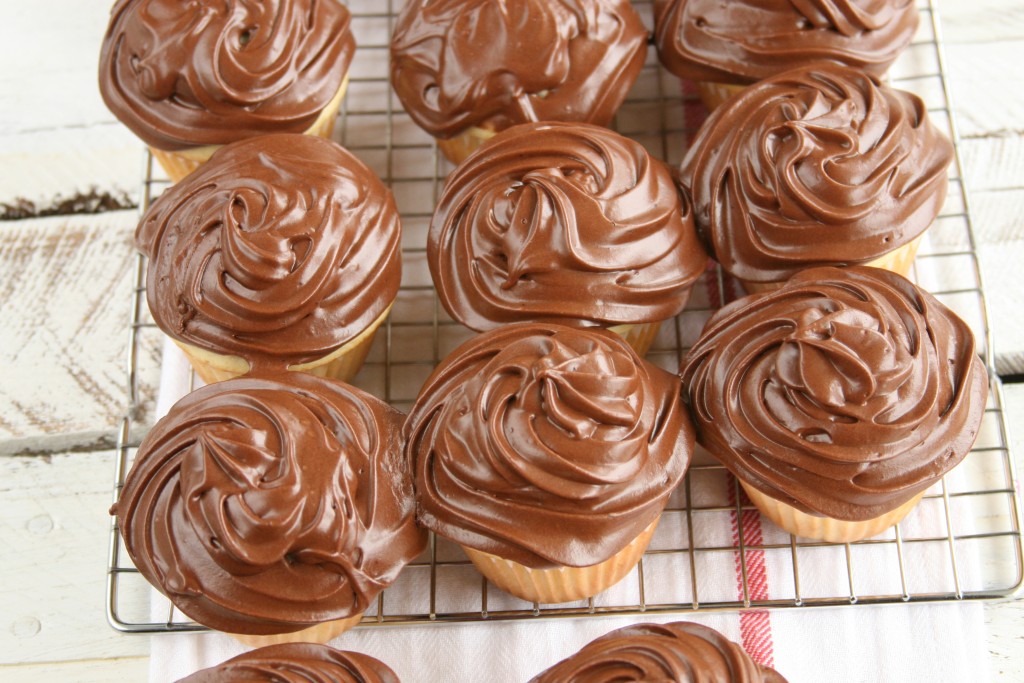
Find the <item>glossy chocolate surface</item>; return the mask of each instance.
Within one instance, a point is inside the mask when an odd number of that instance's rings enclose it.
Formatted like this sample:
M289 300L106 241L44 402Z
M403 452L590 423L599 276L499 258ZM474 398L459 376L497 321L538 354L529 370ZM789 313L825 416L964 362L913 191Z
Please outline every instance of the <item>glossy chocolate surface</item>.
M310 643L288 643L260 648L240 655L218 665L195 673L179 681L179 683L399 683L399 679L390 668L375 658L363 654L337 650L328 646Z
M785 73L753 85L715 110L700 130L682 165L681 182L691 193L696 224L714 256L729 273L748 281L777 282L805 267L867 263L913 240L927 229L942 208L948 184L946 171L953 157L952 143L929 121L925 105L917 96L885 86L872 77L848 67L821 64Z
M121 0L114 5L102 47L99 76L101 95L112 112L149 146L165 150L226 143L266 133L303 132L309 129L342 85L355 49L348 9L336 0L275 0L256 4L240 0Z
M485 333L464 344L441 363L422 389L405 427L408 457L414 469L418 519L424 526L460 544L540 569L554 565L589 566L608 559L635 538L657 518L687 468L693 450L693 427L681 400L679 379L639 358L621 338L607 331L528 322Z
M601 127L577 124L547 123L518 126L501 133L479 149L449 176L432 220L427 247L428 261L439 299L453 317L473 329L482 330L519 320L572 319L600 326L665 320L679 313L687 302L691 285L705 269L707 257L694 231L690 209L665 165L650 156L640 144Z
M391 44L391 80L396 93L415 122L436 137L449 138L474 125L498 131L518 123L553 120L608 124L638 75L645 60L647 32L629 0L416 0L406 3L399 14Z
M881 77L914 37L920 17L912 0L656 0L655 42L661 62L676 75L697 80L739 84L750 83L817 61L829 61L850 66Z
M683 683L786 683L785 679L773 669L759 665L738 645L711 628L688 622L675 622L667 624L637 624L618 629L592 641L575 654L531 679L530 683L625 683L634 682Z
M186 615L206 626L226 632L258 635L293 632L320 623L359 614L425 546L426 534L415 525L411 475L402 457L400 431L404 415L381 401L343 383L287 371L278 375L242 378L205 386L183 397L145 437L114 509L127 551L142 574Z
M137 247L150 258L146 296L155 321L169 336L212 352L241 356L253 366L268 365L278 367L319 359L357 336L386 310L397 294L401 278L399 216L391 193L365 165L334 142L310 136L282 134L242 141L220 148L205 165L163 193L142 217L136 236Z
M965 457L977 436L987 398L987 373L976 353L974 337L965 323L936 299L897 274L874 268L816 268L796 274L781 290L745 297L717 311L682 363L681 373L701 443L747 484L801 510L843 520L863 520L878 517L925 490Z

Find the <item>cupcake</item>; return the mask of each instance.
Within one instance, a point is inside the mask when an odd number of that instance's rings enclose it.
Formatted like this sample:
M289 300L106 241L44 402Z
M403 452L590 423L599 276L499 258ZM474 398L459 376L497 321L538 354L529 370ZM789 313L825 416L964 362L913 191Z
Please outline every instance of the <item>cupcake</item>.
M426 545L426 534L415 525L411 475L403 459L400 437L403 415L378 399L342 383L300 373L283 373L232 380L203 387L183 397L143 440L113 511L128 553L143 576L189 618L254 646L288 642L325 642L359 622L368 605Z
M733 473L756 506L775 523L793 535L835 542L849 542L872 536L899 522L930 486L966 456L978 433L987 397L987 376L968 326L933 297L898 275L872 267L815 268L795 275L781 290L748 296L717 311L681 364L681 374L700 442Z
M325 645L309 643L289 643L264 647L235 657L216 666L204 669L182 679L177 683L278 683L282 681L318 681L334 683L399 683L399 678L390 668L375 658L360 653L340 651Z
M524 323L485 333L462 345L441 363L422 388L405 426L407 458L413 469L419 523L463 547L470 560L496 587L528 601L551 603L566 602L593 596L623 578L636 565L649 542L668 497L686 472L694 442L693 428L680 399L679 379L639 358L619 337L606 331L543 323Z
M451 316L476 331L488 330L516 321L560 319L615 329L643 355L663 322L683 310L694 281L703 273L708 259L694 231L690 208L664 163L652 158L640 144L601 127L579 124L547 123L518 125L496 136L450 174L433 216L428 237L427 259L439 299Z
M624 683L628 681L755 683L786 683L786 679L771 668L759 665L738 645L711 628L688 622L675 622L667 624L637 624L618 629L596 639L576 653L533 678L529 683Z
M421 0L406 3L399 13L391 43L391 81L397 95L414 122L437 139L439 148L453 163L460 163L469 153L496 132L520 123L552 120L608 125L638 76L646 56L648 33L629 0Z
M882 85L875 78L848 67L820 64L785 73L755 84L714 112L701 128L681 167L681 182L690 193L697 229L715 259L750 291L776 288L800 269L826 265L872 265L908 275L920 240L941 209L947 192L947 168L953 157L952 143L929 121L925 105L917 96Z
M816 61L827 61L850 66L881 78L912 40L918 27L919 16L913 0L875 0L871 2L765 2L761 0L655 0L655 43L660 61L672 74L697 81L704 102L712 110L746 85Z
M348 70L355 48L348 9L336 0L288 0L272 3L247 3L236 0L196 0L185 4L177 0L121 0L114 5L101 53L99 83L104 101L115 116L147 144L173 181L178 181L207 160L220 145L268 133L302 133L329 138L346 87Z
M156 324L185 350L198 374L208 383L238 376L255 367L286 368L347 380L355 375L369 350L375 331L384 320L398 292L401 274L399 215L390 192L362 162L333 142L309 136L282 134L255 138L226 145L189 178L165 191L144 214L136 234L136 246L149 257L147 298Z

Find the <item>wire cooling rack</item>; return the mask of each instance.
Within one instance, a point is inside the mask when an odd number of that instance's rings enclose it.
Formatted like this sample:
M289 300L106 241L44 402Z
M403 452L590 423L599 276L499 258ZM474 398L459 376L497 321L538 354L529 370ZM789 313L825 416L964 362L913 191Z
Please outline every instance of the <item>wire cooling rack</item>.
M965 318L975 331L992 383L980 438L965 462L930 490L904 522L878 537L851 544L830 544L792 537L761 518L725 468L699 452L683 484L670 499L652 543L638 567L619 584L590 600L560 605L528 604L487 585L458 548L432 535L427 552L410 565L368 611L361 625L374 625L723 610L999 598L1016 593L1024 582L1020 505L1009 447L1001 384L995 374L992 340L958 144L946 205L921 248L915 268L916 281ZM436 198L449 168L432 142L402 110L387 82L387 43L394 21L394 2L350 0L354 30L360 43L335 138L370 165L392 188L403 218L403 283L396 302L356 383L407 412L432 367L471 334L446 315L434 294L425 260L426 231ZM701 104L657 65L652 49L648 63L616 120L617 130L642 142L656 156L677 165L704 113ZM106 615L116 630L147 633L204 630L155 594L129 560L115 525L111 524ZM145 258L138 256L131 302L128 368L129 407L119 430L114 492L115 500L153 410L143 395L140 360L160 345L161 333L150 320L145 298ZM920 94L937 124L958 142L943 60L939 21L933 2L920 5L921 26L917 39L889 73L893 86ZM714 270L681 315L664 325L647 358L672 372L714 308L711 293L726 294L736 284ZM147 155L140 204L142 211L167 184ZM634 2L651 27L651 1Z

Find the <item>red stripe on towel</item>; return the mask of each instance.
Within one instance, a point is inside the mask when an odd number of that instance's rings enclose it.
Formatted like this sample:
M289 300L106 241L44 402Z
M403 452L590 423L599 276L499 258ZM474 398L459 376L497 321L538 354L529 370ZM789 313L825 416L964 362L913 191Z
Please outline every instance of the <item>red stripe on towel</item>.
M747 596L751 602L769 600L768 578L764 550L749 548L763 544L763 539L760 513L756 509L744 510L740 516L736 511L736 487L731 476L728 481L728 494L731 510L732 540L737 549L734 555L734 566L736 574L738 597L741 601L744 597L743 587L744 565L746 572ZM756 662L765 666L774 667L774 648L770 612L762 609L741 611L740 616L740 628L743 647ZM741 523L744 553L739 551ZM741 495L744 508L750 504L745 495Z

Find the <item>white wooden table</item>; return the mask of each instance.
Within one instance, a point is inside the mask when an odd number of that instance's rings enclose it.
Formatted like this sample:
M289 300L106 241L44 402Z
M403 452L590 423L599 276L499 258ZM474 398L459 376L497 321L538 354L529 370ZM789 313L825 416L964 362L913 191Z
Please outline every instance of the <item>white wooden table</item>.
M142 158L140 144L106 111L95 89L98 49L111 0L48 0L5 6L0 36L0 209L6 215L44 214L57 207L58 215L0 222L0 561L0 680L146 680L149 638L118 634L104 622L104 590L115 429L125 407L125 353L135 210L115 208L138 186ZM949 74L953 82L965 164L993 320L998 370L1005 375L1024 374L1024 317L1017 314L1024 297L1018 280L1024 253L1024 4L1017 0L940 0ZM986 605L994 680L1024 680L1024 601ZM1024 471L1024 383L1006 387L1017 472ZM159 351L155 344L145 347L140 362L145 404L151 406L157 383ZM91 216L70 214L90 205L108 208Z

